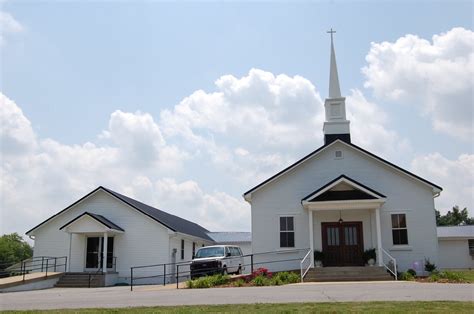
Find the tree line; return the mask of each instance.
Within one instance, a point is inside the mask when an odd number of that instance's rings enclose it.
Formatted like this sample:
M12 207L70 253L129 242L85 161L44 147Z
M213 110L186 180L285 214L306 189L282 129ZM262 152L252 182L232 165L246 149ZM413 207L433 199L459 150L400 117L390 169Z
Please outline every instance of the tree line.
M436 214L436 220L437 226L449 226L470 225L474 225L474 217L469 217L469 214L467 208L460 210L459 206L455 205L453 208L444 215L441 215L440 211L435 210Z

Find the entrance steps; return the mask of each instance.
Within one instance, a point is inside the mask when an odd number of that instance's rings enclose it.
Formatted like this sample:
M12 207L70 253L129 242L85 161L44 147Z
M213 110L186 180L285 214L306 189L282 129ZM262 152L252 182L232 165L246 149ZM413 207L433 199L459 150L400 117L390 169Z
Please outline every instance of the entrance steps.
M384 267L374 266L352 266L350 267L317 267L310 269L304 278L304 282L316 282L347 281L388 281L393 280L393 277L388 273Z
M77 288L98 287L105 287L105 274L99 273L82 273L65 273L58 281L54 287L73 287ZM88 284L90 280L90 285Z

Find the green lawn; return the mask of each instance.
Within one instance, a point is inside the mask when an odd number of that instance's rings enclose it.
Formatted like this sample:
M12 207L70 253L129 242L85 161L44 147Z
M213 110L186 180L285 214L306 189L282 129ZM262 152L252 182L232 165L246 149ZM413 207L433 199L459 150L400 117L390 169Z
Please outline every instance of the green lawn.
M459 273L465 280L466 280L470 283L474 283L474 270L456 271L457 270L451 272Z
M73 310L37 311L11 312L4 313L120 313L124 312L131 313L248 313L344 313L348 312L367 313L402 313L407 312L414 313L473 313L474 309L474 302L434 301L432 302L355 302L333 303L298 303L276 304L254 304L232 305L188 306L127 308L121 309L95 309Z

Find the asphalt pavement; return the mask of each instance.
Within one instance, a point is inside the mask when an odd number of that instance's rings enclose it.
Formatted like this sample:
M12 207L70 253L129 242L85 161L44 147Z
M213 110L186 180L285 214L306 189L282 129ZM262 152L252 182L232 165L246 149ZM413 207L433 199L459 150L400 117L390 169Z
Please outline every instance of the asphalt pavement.
M451 284L392 281L388 282L305 283L281 286L196 289L177 289L173 286L138 286L132 291L127 287L87 288L57 288L33 291L5 293L0 293L0 310L53 309L80 308L116 308L146 306L199 305L208 304L276 303L309 302L390 301L428 301L441 300L464 301L474 301L474 284Z

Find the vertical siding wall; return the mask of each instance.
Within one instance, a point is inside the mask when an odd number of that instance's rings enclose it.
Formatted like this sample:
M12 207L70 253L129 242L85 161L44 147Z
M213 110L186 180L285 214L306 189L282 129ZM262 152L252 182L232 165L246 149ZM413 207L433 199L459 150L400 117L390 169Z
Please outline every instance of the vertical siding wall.
M389 198L381 210L382 246L396 258L402 270L412 268L414 263L429 258L433 263L438 261L437 251L438 247L432 191L430 187L412 179L369 157L363 155L354 149L343 144L337 143L318 155L298 166L298 167L252 194L252 249L254 253L268 251L279 250L279 216L284 215L291 215L295 217L295 244L297 248L309 248L308 213L301 205L301 199L340 175L344 174L385 195ZM391 213L405 213L407 218L409 245L405 247L396 247L392 246ZM364 232L369 232L367 229L370 224L375 233L375 226L373 222L369 222L367 214L363 210L360 214L360 220L364 221ZM317 218L322 215L315 212L315 244L320 242L318 229L321 225ZM336 150L343 150L343 159L334 159ZM365 244L373 244L366 242L367 238L364 233Z

